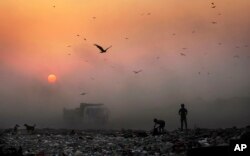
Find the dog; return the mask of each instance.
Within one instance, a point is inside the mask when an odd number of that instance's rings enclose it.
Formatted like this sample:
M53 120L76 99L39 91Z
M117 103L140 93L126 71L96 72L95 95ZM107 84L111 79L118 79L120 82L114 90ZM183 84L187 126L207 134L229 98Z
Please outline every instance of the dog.
M36 125L35 123L33 126L32 126L25 124L24 125L26 128L27 132L34 132Z

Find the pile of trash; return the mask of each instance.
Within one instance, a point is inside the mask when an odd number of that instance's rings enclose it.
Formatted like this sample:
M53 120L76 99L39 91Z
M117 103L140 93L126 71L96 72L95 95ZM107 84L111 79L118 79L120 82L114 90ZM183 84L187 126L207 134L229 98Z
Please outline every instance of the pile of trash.
M149 131L135 130L78 130L56 129L37 129L32 133L27 132L24 130L19 130L17 134L14 134L7 130L1 131L0 138L0 155L26 155L70 155L74 156L103 155L157 155L186 155L189 149L203 147L224 146L228 146L231 139L238 139L242 134L244 130L241 129L235 128L221 129L197 129L185 131L174 130L163 135L151 135Z

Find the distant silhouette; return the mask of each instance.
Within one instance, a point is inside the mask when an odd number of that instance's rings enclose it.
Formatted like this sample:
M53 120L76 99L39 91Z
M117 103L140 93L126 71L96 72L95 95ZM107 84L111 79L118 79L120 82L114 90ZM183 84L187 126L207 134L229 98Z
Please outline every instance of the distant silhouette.
M184 105L185 104L181 104L181 109L180 107L179 112L181 123L181 131L183 131L183 122L185 124L185 128L187 131L187 117L186 117L188 112Z
M94 44L94 46L96 46L100 51L100 53L104 53L107 52L108 49L112 47L112 46L109 47L105 49L101 46L97 44Z
M186 54L182 53L179 54L182 56L186 56Z
M136 70L138 71L134 71L133 70L134 74L137 74L143 71L141 70Z
M75 135L76 134L75 130L71 130L70 135Z
M21 127L17 124L16 124L13 130L13 134L16 134L18 130L19 127Z
M84 92L79 95L86 95L88 93L84 93Z
M214 22L210 22L213 24L217 24L217 22L213 21Z
M155 124L154 127L154 131L157 131L159 133L163 133L164 131L165 125L165 121L163 120L159 120L155 118L154 120L153 120Z
M35 123L33 126L32 126L25 124L24 125L26 128L27 132L34 132L36 125Z

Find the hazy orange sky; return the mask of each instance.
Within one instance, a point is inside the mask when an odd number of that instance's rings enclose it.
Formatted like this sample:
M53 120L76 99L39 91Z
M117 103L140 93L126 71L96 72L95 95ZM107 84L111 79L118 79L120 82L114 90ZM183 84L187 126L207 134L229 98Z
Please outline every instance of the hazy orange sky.
M34 106L38 110L42 107L61 107L76 107L81 102L102 102L121 111L112 112L115 114L121 114L123 108L129 108L129 113L136 114L136 108L145 107L145 115L150 119L157 114L157 110L182 102L193 103L192 99L200 98L212 101L217 98L242 97L250 97L250 88L249 55L250 41L250 0L218 0L214 1L196 0L80 0L1 0L0 5L0 80L2 99L1 109L8 112L19 103L9 99L14 95L13 91L18 90L18 100L21 106ZM106 47L113 46L106 54L100 54L97 48L93 46L94 42ZM57 83L48 85L47 76L51 73L57 75ZM78 95L83 91L89 93L83 98ZM135 75L132 70L144 70L139 74ZM155 107L155 113L149 114L151 107ZM48 105L43 106L43 99L47 100ZM166 118L166 112L162 112L161 115ZM125 121L126 112L121 117ZM212 1L216 7L212 8ZM187 56L180 56L182 52Z

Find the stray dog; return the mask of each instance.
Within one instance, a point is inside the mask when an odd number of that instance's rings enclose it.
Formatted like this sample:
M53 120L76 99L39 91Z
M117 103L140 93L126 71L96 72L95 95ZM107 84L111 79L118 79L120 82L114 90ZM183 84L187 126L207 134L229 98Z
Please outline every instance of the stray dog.
M17 124L16 124L13 130L13 134L16 134L18 130L19 127L21 127Z
M32 126L25 124L24 125L26 128L27 132L34 132L36 125L35 123L33 126Z

